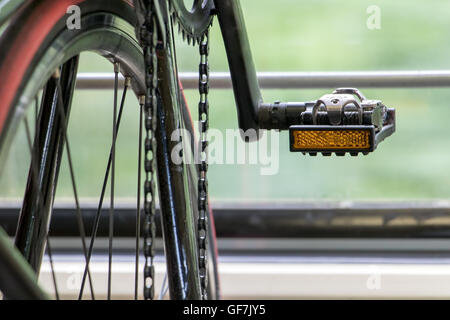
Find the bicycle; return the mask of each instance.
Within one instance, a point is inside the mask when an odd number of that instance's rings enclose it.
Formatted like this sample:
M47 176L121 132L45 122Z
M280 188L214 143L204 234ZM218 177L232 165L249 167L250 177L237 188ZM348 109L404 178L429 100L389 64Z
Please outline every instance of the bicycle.
M217 251L213 217L208 198L207 157L209 48L208 33L213 17L217 16L226 48L237 109L239 127L246 141L255 141L263 130L289 130L291 151L304 153L342 156L349 152L353 156L374 151L378 144L395 131L395 110L388 108L378 100L368 100L357 89L343 88L312 102L264 103L261 96L239 1L195 0L189 10L183 0L134 1L120 0L103 1L99 0L5 0L0 17L0 25L6 25L0 43L0 66L0 74L8 80L0 89L0 151L6 154L19 123L25 121L32 158L15 240L16 250L7 246L4 234L0 238L0 267L8 271L9 277L0 276L0 288L7 298L43 299L48 297L37 285L32 272L38 274L47 242L55 191L63 152L67 153L75 198L77 219L86 264L79 296L81 300L88 282L93 296L89 265L108 181L114 195L115 148L125 96L130 88L139 99L139 163L136 218L136 261L135 298L138 298L138 273L141 231L144 239L144 299L154 299L155 181L158 177L159 199L166 257L169 290L171 299L220 299ZM111 146L91 240L88 245L76 188L67 130L80 52L95 51L114 65L114 102ZM177 74L174 22L179 26L184 40L199 46L199 141L194 140L194 129ZM111 298L111 266L114 223L114 196L110 198L108 298ZM182 159L198 147L199 153L196 163L175 163L171 157L173 149L181 143L183 147L177 154ZM24 113L34 103L37 111L35 135L31 135ZM71 7L80 11L80 28L67 28L67 10ZM178 129L187 129L192 139L168 139ZM119 73L125 77L122 99L118 102ZM245 134L249 129L258 133L254 136ZM142 169L144 169L144 181L140 181ZM141 226L141 211L144 218Z

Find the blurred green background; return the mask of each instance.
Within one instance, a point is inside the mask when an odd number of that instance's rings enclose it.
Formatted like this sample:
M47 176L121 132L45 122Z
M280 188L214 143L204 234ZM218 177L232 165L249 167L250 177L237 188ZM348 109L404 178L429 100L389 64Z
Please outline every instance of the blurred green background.
M367 98L381 99L386 105L397 109L397 132L378 147L377 151L367 156L339 158L335 156L313 158L289 152L287 133L280 134L279 169L277 174L270 176L260 175L260 165L210 165L209 188L213 200L236 202L262 201L355 200L415 200L448 199L450 191L450 88L425 89L362 89ZM450 2L442 0L429 1L421 0L374 1L356 0L339 1L327 0L241 0L257 71L343 71L366 70L425 70L450 69ZM106 157L111 139L112 103L112 91L78 91L75 97L69 132L80 196L86 199L98 197L106 164ZM125 200L136 197L137 134L138 110L136 97L129 95L118 140L116 193ZM28 156L24 151L25 137L21 129L16 146L1 179L0 194L6 197L22 196ZM222 130L237 127L236 109L232 92L227 90L212 90L210 96L210 126ZM263 90L264 101L297 101L314 100L334 88L320 90ZM228 71L227 62L218 24L216 21L212 29L210 63L211 71ZM180 71L196 71L198 67L198 50L178 41L177 55ZM112 65L93 54L87 53L82 56L80 72L112 72ZM72 197L72 193L66 161L62 168L58 191L60 199ZM365 11L372 4L379 6L381 15L381 29L372 31L365 25L370 15ZM186 94L195 119L198 93L194 90L187 90Z

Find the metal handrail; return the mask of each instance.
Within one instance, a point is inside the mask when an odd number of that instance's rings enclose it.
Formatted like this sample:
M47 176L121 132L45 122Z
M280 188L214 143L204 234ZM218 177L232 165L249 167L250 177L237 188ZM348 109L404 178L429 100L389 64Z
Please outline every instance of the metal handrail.
M362 71L340 72L258 72L258 77L259 83L262 89L314 89L344 87L373 88L410 88L433 87L450 87L450 70L430 70L426 71ZM78 75L77 86L78 89L112 89L114 85L114 73L81 73ZM210 74L210 87L216 89L231 89L232 87L230 76L228 72L214 72ZM198 73L192 72L181 72L180 76L184 89L198 89ZM123 83L123 77L119 80Z

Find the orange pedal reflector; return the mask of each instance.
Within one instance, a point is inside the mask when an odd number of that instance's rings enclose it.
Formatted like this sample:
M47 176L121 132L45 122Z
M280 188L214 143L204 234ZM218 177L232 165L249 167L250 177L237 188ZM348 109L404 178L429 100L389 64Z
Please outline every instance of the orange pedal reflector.
M291 126L289 130L290 134L290 150L293 152L369 152L374 150L374 136L375 138L374 126L316 126L301 125L297 126Z

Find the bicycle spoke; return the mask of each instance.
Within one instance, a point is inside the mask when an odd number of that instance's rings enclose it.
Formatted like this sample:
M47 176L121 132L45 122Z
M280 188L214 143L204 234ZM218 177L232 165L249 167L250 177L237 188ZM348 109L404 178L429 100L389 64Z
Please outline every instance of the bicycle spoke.
M70 150L68 137L66 135L66 145L67 155L71 180L72 187L74 195L75 202L76 208L76 213L77 223L79 231L82 244L85 261L87 261L87 254L86 235L84 226L84 222L82 216L77 189L76 185L74 172L71 153ZM88 279L90 287L91 295L91 299L95 300L92 278L91 273L88 267Z
M140 230L141 208L141 179L142 157L142 145L143 111L145 100L145 96L140 96L139 99L140 111L139 122L138 157L138 168L137 191L137 199L136 222L136 233L135 256L135 290L134 299L137 300L138 298L138 291L139 269L139 263L140 241Z
M38 120L39 104L39 99L37 94L35 98L34 112L35 124L35 129L37 126Z
M49 260L51 268L52 277L54 286L55 294L57 300L60 300L57 284L55 271L54 268L53 258L52 251L50 243L49 235L47 233L47 250L49 258Z
M116 62L114 65L115 80L114 83L114 95L113 118L112 143L112 163L111 168L110 189L111 187L110 196L109 225L109 245L108 268L108 282L107 299L110 300L111 298L111 287L112 265L112 247L113 243L114 221L114 196L115 174L115 161L116 139L117 104L118 94L118 78L120 69L120 65Z
M80 291L78 299L81 300L83 293L86 280L88 266L89 266L95 240L98 230L103 202L110 171L112 162L112 146L111 146L103 183L99 203L97 209L91 236L87 258L86 266L83 274ZM125 98L127 90L131 83L131 79L127 77L125 80L125 84L120 107L118 115L115 135L116 139L119 131L123 110Z
M24 117L24 122L26 133L27 140L30 154L30 157L32 154L32 145L31 134L29 125L28 120L26 114Z
M166 294L167 294L168 288L168 286L167 271L164 276L164 277L160 293L159 298L159 300L163 300Z
M67 121L66 116L64 110L62 98L62 90L61 86L60 81L57 81L58 99L58 112L60 116L63 129L63 137L66 148L72 187L73 190L76 208L76 216L78 228L79 231L83 249L83 253L87 263L87 248L85 239L86 235L81 210L77 189L76 184L72 158L70 145L68 136L67 127ZM91 298L95 301L95 296L93 287L92 276L88 267L88 275L90 288Z

